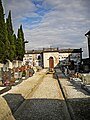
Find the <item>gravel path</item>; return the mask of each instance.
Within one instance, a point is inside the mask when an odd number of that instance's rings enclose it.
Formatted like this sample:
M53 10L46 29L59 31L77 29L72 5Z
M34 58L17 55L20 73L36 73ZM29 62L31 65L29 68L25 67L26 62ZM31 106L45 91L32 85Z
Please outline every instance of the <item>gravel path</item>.
M28 94L30 94L33 90L39 83L40 82L42 81L42 77L45 75L47 70L45 69L44 69L41 71L36 73L31 77L26 80L22 80L24 81L16 86L13 86L12 89L7 92L6 92L0 95L3 97L4 97L8 104L13 114L15 112L19 106L23 103L25 99L27 99Z
M66 78L65 79L65 75L63 78L59 76L62 76L61 70L59 73L58 71L59 79L60 83L64 92L68 105L68 106L70 110L71 115L73 119L74 120L89 120L90 118L90 94L86 92L86 91L81 88L80 84L76 84L74 80L74 82L69 80Z
M23 120L21 119L26 120L70 120L70 117L67 109L66 104L61 91L60 90L58 83L56 79L54 79L52 74L47 74L49 75L46 75L41 83L38 87L32 94L28 95L27 100L25 100L25 101L16 112L14 115L14 116L16 119L17 120Z

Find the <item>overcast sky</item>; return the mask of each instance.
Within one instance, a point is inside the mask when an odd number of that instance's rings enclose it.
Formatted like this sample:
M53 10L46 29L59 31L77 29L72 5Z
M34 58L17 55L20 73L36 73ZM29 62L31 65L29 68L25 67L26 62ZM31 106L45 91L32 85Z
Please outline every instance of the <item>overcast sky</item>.
M62 49L65 48L82 48L83 50L83 56L86 57L87 57L87 40L85 36L85 33L90 30L90 0L3 0L3 4L6 17L7 17L9 9L10 10L12 11L12 20L15 33L17 33L17 30L22 23L24 32L25 36L25 39L29 41L28 45L27 43L26 45L26 49L40 49L48 47L58 47Z

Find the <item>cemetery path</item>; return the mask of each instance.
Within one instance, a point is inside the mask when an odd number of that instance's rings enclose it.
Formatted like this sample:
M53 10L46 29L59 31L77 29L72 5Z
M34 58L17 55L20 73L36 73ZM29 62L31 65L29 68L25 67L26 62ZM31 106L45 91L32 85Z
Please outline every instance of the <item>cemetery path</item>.
M90 94L83 90L79 84L78 85L73 82L68 80L62 73L58 68L56 71L56 72L58 79L53 78L52 74L47 74L46 76L46 71L48 70L43 69L42 71L35 73L35 75L33 77L29 78L16 86L15 86L9 91L1 95L7 102L11 110L13 115L16 120L39 120L71 120L69 119L76 120L88 120L90 117ZM56 76L53 77L55 77L57 78Z
M28 119L33 120L70 120L70 115L69 115L66 103L61 91L57 80L53 78L53 75L51 74L47 74L43 79L42 81L37 88L37 89L34 90L33 93L29 94L28 95L25 101L24 102L18 109L15 113L14 116L16 120L30 120Z

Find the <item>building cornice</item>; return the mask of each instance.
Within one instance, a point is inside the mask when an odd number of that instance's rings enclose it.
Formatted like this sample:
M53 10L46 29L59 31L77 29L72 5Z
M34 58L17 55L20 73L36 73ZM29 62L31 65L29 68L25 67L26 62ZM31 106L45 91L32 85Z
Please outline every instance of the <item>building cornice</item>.
M82 53L82 51L83 53L82 48L78 49L69 49L71 48L67 49L63 49L53 48L43 48L43 50L28 50L24 53L27 54L40 54L48 52L53 52L66 53Z

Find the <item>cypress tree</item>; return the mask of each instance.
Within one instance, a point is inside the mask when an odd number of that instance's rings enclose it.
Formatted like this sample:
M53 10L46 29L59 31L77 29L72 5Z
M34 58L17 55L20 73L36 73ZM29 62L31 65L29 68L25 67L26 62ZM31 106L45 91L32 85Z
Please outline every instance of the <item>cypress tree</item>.
M14 35L14 39L15 51L14 55L15 53L15 60L16 58L16 46L17 42L16 44L17 40L15 33Z
M23 52L22 49L23 51L23 46L22 41L21 32L19 28L18 30L18 34L17 37L18 35L17 42L17 47L16 45L17 49L17 58L18 60L22 60L22 56Z
M3 62L7 59L11 60L12 62L14 58L15 60L15 58L19 60L23 60L23 57L25 52L25 48L24 35L22 27L22 24L18 30L18 38L16 38L16 35L14 33L12 23L11 15L11 11L9 11L8 18L7 17L6 22L5 24L4 13L2 3L2 1L0 0L0 62Z
M8 59L9 59L9 57L10 53L9 55L10 47L10 43L8 39L8 38L7 25L5 24L6 37L5 46L5 52L4 50L5 56L5 60Z
M25 51L25 47L24 38L24 34L22 28L22 24L18 30L17 38L18 36L16 46L17 59L19 60L23 60L24 55Z
M8 39L10 43L10 49L9 54L10 52L9 56L9 60L13 61L14 58L15 60L15 46L14 42L15 44L14 37L14 33L12 23L11 15L11 11L9 11L8 18L6 20L7 29L8 35Z
M23 51L22 49L23 53L22 55L24 58L25 50L25 44L24 37L24 33L22 28L22 24L20 27L21 34L22 40Z
M5 26L4 13L2 3L2 1L0 0L0 62L3 62L5 57L5 53L4 55L5 49L5 45L6 39Z

